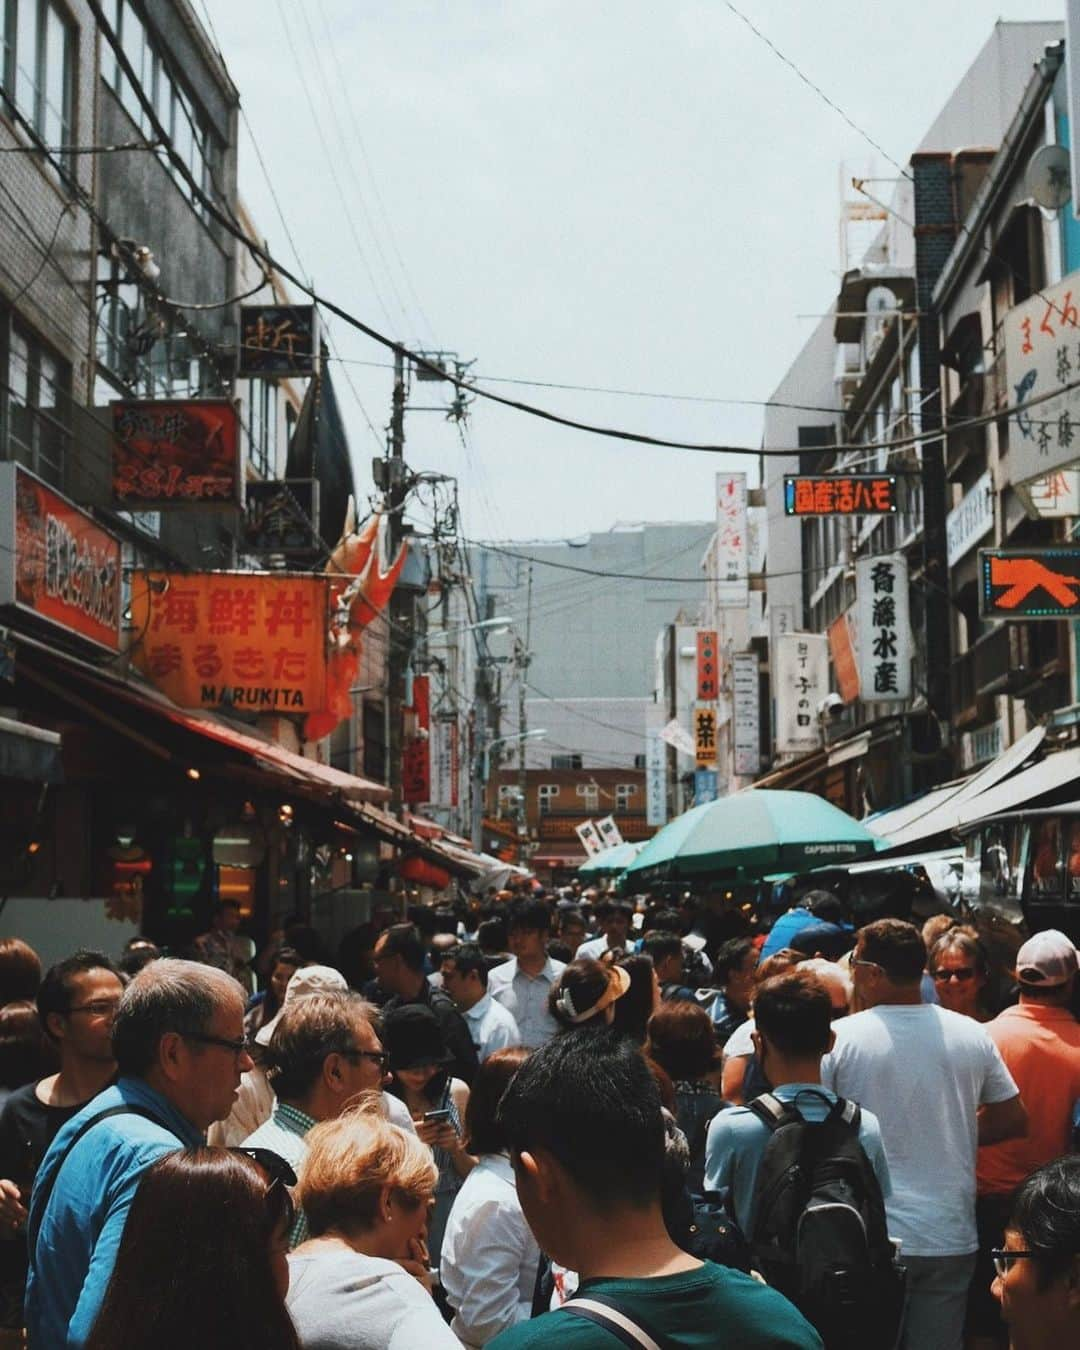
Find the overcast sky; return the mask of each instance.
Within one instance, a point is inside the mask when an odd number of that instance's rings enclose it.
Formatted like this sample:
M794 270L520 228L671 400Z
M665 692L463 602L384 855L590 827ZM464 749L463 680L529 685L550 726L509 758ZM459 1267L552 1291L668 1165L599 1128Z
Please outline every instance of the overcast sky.
M475 374L712 399L766 400L813 326L837 292L840 175L897 172L721 1L455 0L204 0L211 19L307 275L341 305L394 338L476 359ZM731 459L611 442L478 401L470 414L466 445L438 412L409 412L406 455L411 466L459 476L466 535L486 539L558 538L633 520L708 519L713 473ZM739 0L739 8L887 154L904 162L998 20L1061 19L1061 0L907 0L900 5L794 0ZM491 388L577 419L689 441L757 446L761 408L498 384ZM332 367L362 494L390 412L389 370L352 364ZM247 135L241 141L240 188L273 252L296 261ZM332 329L337 352L349 362L388 362L387 351L338 322ZM414 405L445 402L439 386L413 386Z

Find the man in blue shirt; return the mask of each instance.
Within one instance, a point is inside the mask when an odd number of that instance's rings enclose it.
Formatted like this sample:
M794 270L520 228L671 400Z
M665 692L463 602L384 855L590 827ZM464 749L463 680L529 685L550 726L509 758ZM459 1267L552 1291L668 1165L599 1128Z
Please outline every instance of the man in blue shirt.
M804 894L796 904L777 918L761 949L761 959L765 960L784 948L794 946L793 940L805 930L816 928L823 943L840 939L842 944L838 952L823 944L808 949L800 944L799 949L812 956L819 953L835 960L853 945L850 927L845 926L844 906L838 897L825 890L813 890Z
M836 1040L830 1026L833 1009L826 985L813 975L796 970L769 979L758 989L755 1001L755 1028L752 1037L761 1066L773 1086L773 1095L783 1103L792 1103L807 1121L822 1121L838 1098L821 1085L821 1061ZM748 1108L734 1107L715 1116L709 1127L706 1146L705 1189L727 1194L729 1210L746 1236L753 1233L756 1216L755 1191L759 1168L772 1135L769 1127ZM859 1140L880 1184L883 1198L888 1198L891 1188L887 1162L877 1118L863 1108L861 1115Z
M164 1153L203 1144L206 1127L229 1114L243 1073L254 1067L243 1041L244 992L231 976L203 964L162 958L138 973L124 992L113 1025L113 1046L119 1081L92 1100L58 1134L43 1161L34 1186L29 1212L30 1270L25 1307L30 1350L71 1350L84 1344L94 1324L110 1278L132 1198L145 1169ZM127 1109L97 1121L100 1114L118 1107Z

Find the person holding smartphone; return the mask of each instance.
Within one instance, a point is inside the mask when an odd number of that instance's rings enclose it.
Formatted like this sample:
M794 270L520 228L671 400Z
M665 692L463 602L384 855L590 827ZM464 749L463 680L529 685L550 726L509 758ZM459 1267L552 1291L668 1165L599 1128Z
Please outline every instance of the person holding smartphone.
M387 1012L383 1022L383 1044L387 1053L392 1080L387 1090L402 1099L414 1122L417 1135L432 1148L439 1175L435 1190L435 1203L429 1222L428 1243L432 1268L438 1270L444 1231L453 1200L477 1160L469 1154L463 1141L463 1125L470 1088L448 1072L453 1056L445 1041L440 1023L430 1009L422 1005L403 1005Z

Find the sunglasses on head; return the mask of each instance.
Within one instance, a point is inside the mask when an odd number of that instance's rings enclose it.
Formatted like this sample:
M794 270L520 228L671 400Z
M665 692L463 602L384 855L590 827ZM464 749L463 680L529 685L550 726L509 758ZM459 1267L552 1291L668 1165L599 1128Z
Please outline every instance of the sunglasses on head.
M286 1228L291 1229L295 1216L295 1206L288 1188L297 1185L297 1177L293 1168L286 1159L272 1150L260 1147L232 1146L228 1151L243 1155L251 1159L267 1174L269 1180L266 1190L266 1199L276 1201L278 1191L284 1197L282 1201Z

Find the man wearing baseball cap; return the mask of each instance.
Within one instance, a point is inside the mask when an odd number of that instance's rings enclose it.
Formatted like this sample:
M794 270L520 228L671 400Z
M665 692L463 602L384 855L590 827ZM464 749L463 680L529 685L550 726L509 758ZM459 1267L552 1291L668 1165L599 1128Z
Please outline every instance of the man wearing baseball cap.
M1003 1234L1015 1190L1030 1173L1069 1150L1073 1107L1080 1097L1080 1026L1069 1010L1078 971L1078 951L1070 939L1059 930L1045 930L1026 940L1017 954L1015 971L1020 1001L986 1025L1028 1108L1028 1130L1024 1136L979 1148L977 1163L977 1223L979 1235L978 1262L970 1293L967 1328L973 1350L1000 1345L1004 1329L998 1304L988 1290L994 1274L990 1250L1003 1245Z

